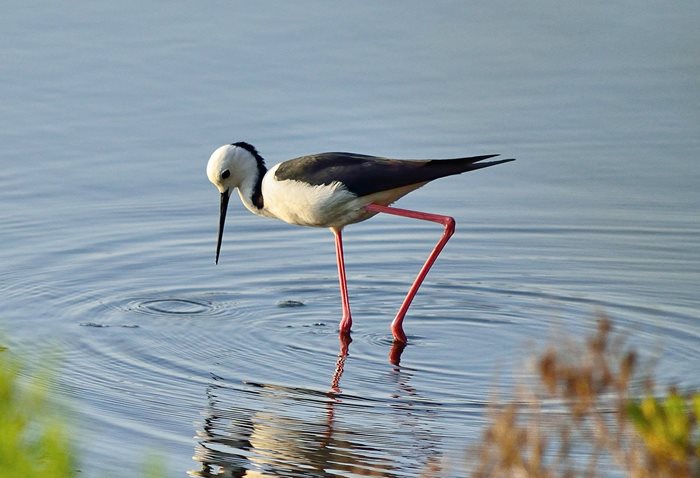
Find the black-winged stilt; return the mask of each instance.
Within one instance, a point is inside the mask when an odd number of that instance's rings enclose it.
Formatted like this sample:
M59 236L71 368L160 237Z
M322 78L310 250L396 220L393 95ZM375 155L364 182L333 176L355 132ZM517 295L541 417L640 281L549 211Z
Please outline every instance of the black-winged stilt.
M444 226L444 232L427 259L407 294L391 325L391 329L395 342L405 343L407 339L402 326L404 317L416 293L432 265L454 231L455 220L451 217L396 208L388 206L410 192L436 179L511 161L507 159L481 162L498 155L488 155L442 160L398 160L351 153L333 152L304 156L277 164L268 170L263 159L253 146L243 141L219 147L212 154L207 165L207 176L221 193L220 214L216 258L218 262L230 194L236 189L245 207L256 215L276 218L291 224L329 228L334 234L343 313L339 328L342 336L349 335L352 323L346 280L341 230L346 225L366 220L380 212L439 223Z

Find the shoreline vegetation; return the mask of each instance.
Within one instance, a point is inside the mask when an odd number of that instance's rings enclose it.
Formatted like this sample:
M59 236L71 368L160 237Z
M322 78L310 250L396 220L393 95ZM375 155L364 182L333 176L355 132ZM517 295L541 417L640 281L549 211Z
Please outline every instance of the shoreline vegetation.
M545 478L574 477L592 478L606 476L612 472L632 478L688 478L700 476L700 395L697 391L684 393L671 386L665 392L655 385L652 364L642 362L634 349L626 344L625 337L613 331L613 323L602 314L598 318L596 332L581 342L565 338L536 356L535 379L515 392L515 398L507 402L497 402L491 407L489 423L470 457L478 462L470 476L474 478L509 477ZM442 476L438 473L425 473L426 477Z
M535 356L536 376L508 396L514 397L506 402L495 399L489 413L488 421L477 443L466 452L465 473L473 478L511 477L534 478L584 477L593 478L607 475L612 471L633 478L700 478L700 391L682 392L673 387L661 392L653 381L653 365L641 362L637 353L614 328L610 318L599 316L595 333L580 342L570 339L560 341ZM27 374L25 364L9 350L0 345L0 478L72 478L80 476L75 448L69 439L68 427L48 398L52 389L52 371L43 371L37 375ZM449 472L441 462L430 462L422 474L422 478L438 478ZM149 459L142 476L156 478L167 475L157 459Z

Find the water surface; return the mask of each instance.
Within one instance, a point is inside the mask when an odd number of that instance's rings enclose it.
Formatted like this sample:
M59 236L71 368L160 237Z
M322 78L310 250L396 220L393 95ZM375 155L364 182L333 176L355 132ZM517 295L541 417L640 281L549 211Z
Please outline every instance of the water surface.
M497 385L509 386L531 377L526 360L536 345L563 332L582 337L594 330L596 313L605 312L645 357L656 358L659 383L699 388L700 330L697 292L700 281L699 173L700 117L698 6L694 2L578 5L499 3L356 3L342 8L321 2L249 6L239 2L177 3L164 8L133 2L89 5L11 2L0 20L2 114L0 120L1 325L7 346L26 355L57 354L61 363L60 393L70 404L83 477L134 474L150 449L161 453L171 476L254 476L417 476L429 463L446 461L458 477L467 446L479 439ZM432 184L400 201L401 207L453 215L458 229L421 289L405 323L410 342L398 366L387 360L392 347L388 325L426 254L440 235L439 226L383 216L347 229L344 238L355 326L346 358L336 337L340 311L332 236L328 231L298 228L252 216L232 200L220 265L213 264L219 197L203 173L207 158L218 145L242 140L255 144L270 164L306 153L340 150L407 158L426 158L501 153L519 161Z

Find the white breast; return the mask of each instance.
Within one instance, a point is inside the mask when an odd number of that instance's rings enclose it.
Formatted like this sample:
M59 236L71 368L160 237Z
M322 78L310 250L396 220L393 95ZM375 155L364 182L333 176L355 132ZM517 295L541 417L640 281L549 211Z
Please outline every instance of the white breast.
M265 212L288 223L306 226L325 227L341 227L347 224L370 217L363 208L369 202L350 193L341 183L333 183L329 185L313 185L295 180L287 180L279 181L275 179L274 174L278 166L274 166L265 176L262 183L262 188Z

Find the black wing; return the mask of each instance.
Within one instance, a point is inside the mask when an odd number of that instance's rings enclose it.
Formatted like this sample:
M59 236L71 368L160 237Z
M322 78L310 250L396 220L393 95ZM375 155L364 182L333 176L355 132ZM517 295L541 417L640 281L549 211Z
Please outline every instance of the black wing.
M330 152L304 156L281 163L275 172L275 179L280 180L296 180L315 185L327 185L336 182L343 183L348 190L358 196L363 196L386 190L430 181L442 177L513 161L509 159L479 163L484 160L499 155L488 155L441 160L400 160L343 152Z

